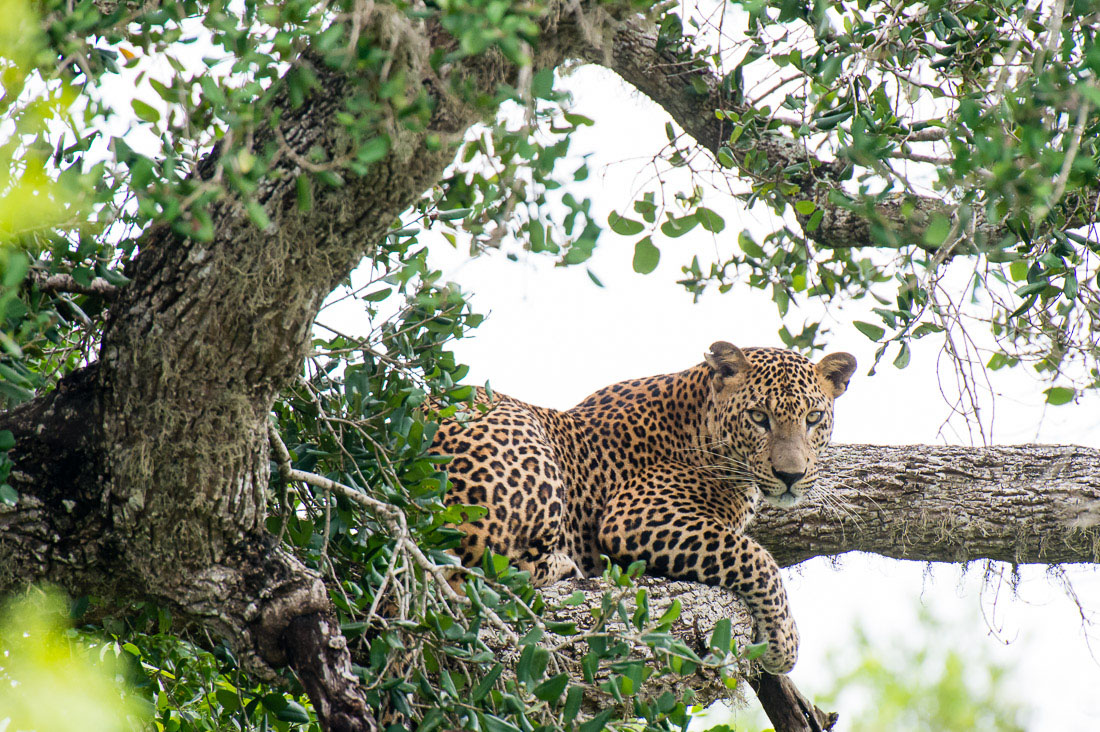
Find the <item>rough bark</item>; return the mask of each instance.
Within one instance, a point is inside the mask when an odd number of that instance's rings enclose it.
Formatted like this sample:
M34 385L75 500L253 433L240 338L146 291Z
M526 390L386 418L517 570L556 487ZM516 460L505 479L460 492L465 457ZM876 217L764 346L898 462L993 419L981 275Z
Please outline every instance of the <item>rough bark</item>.
M802 695L786 675L775 676L768 673L750 679L750 683L775 729L784 732L822 732L833 729L838 719L837 713L824 712Z
M990 559L1014 564L1100 562L1100 450L1076 446L1022 445L974 449L965 447L837 445L829 448L823 462L821 483L804 505L783 511L766 508L751 526L751 533L771 551L781 566L790 566L814 557L861 550L899 559L956 562Z

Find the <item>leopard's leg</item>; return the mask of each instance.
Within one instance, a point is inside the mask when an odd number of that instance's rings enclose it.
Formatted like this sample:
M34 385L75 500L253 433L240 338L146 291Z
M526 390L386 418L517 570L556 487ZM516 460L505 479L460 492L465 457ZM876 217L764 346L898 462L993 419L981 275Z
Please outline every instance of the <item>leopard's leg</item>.
M658 575L725 587L736 593L747 606L755 621L757 641L768 641L768 647L761 660L764 669L772 673L785 673L793 667L797 658L799 639L778 566L769 553L752 538L729 529L727 517L708 514L690 490L690 482L680 477L656 490L643 487L624 488L613 498L601 523L600 539L604 552L622 564L639 559L646 561L647 571Z

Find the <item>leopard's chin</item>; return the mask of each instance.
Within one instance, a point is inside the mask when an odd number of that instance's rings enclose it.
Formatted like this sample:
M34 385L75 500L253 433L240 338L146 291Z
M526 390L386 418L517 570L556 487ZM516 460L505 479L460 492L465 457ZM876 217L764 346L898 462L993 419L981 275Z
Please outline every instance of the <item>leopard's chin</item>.
M804 494L800 492L796 493L788 489L783 492L778 494L773 494L763 491L765 500L772 505L781 508L790 508L801 502Z

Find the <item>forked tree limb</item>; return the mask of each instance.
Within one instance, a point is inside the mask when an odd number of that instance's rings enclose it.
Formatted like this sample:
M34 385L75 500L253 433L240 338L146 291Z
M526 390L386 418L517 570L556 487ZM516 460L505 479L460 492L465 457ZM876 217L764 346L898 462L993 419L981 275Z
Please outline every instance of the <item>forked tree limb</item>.
M840 716L834 712L824 712L800 693L787 675L774 675L765 672L748 680L766 714L777 732L826 732L833 729Z
M97 365L66 379L56 390L0 415L0 428L13 430L11 483L20 495L16 506L0 505L0 591L39 581L54 581L76 595L150 599L166 604L242 650L242 665L263 677L285 659L300 671L327 728L370 730L338 646L343 640L323 593L314 593L317 575L268 542L264 527L269 470L267 418L275 398L300 369L314 318L326 296L391 228L395 220L441 177L468 128L493 112L456 97L431 63L432 45L449 43L449 34L377 4L370 43L406 60L408 84L432 97L432 115L422 129L393 124L388 152L364 173L332 189L317 181L309 210L303 212L295 183L303 172L295 162L319 148L333 161L347 153L348 138L338 116L362 79L316 63L317 89L299 106L276 93L263 119L278 119L279 135L263 126L254 131L256 150L276 140L295 154L279 157L251 197L271 223L263 232L250 221L240 198L229 196L209 206L210 242L157 225L143 233L127 284L112 303ZM782 564L857 549L904 558L963 561L985 556L1017 562L1097 561L1100 464L1094 449L1029 447L953 452L945 448L880 448L849 446L832 450L834 493L846 506L835 513L820 505L761 516L753 531ZM710 125L718 96L692 94L685 78L658 53L652 24L636 18L612 29L611 9L591 4L549 3L535 57L536 68L550 68L582 55L599 38L598 58L665 107L700 142L715 149L724 138ZM512 66L493 53L456 62L455 73L489 98L517 80ZM776 164L806 155L802 147L777 135L759 141ZM827 216L820 229L839 245L863 244L858 228L843 228ZM830 181L830 162L815 169L816 180ZM216 167L217 151L200 166L200 175Z

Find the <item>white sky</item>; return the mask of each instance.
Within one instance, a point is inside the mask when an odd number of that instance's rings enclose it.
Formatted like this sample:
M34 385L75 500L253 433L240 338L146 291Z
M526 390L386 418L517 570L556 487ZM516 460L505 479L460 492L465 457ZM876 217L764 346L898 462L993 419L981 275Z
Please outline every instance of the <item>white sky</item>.
M606 232L589 265L607 287L595 287L582 267L554 268L535 256L517 263L500 256L470 260L441 240L432 246L432 261L473 296L474 308L491 316L468 338L454 344L459 360L471 366L470 383L490 381L495 389L540 405L567 408L600 387L632 377L680 370L697 363L711 342L722 339L741 345L782 345L775 334L780 324L774 307L763 293L736 288L726 295L708 294L696 305L675 281L693 252L733 246L739 226L737 205L712 193L705 203L726 216L727 230L716 238L698 228L681 240L655 239L663 254L659 269L646 277L632 272L633 240ZM822 559L785 572L802 638L801 657L793 677L808 693L826 686L825 652L840 646L858 617L886 656L899 633L914 632L917 603L924 603L995 658L1013 666L1012 684L1019 697L1037 710L1029 730L1100 730L1100 664L1090 656L1075 605L1042 568L1024 568L1018 598L1003 586L994 614L991 607L997 584L987 588L984 609L999 631L995 638L983 618L981 570L889 560L849 554L836 569ZM885 363L874 377L865 377L876 346L848 324L851 319L876 320L862 314L860 306L833 313L829 350L848 350L860 360L861 368L837 406L836 442L894 444L951 442L965 445L965 430L937 434L949 412L936 377L938 343L929 337L916 346L910 366L902 372ZM564 80L575 96L575 110L596 120L596 125L577 134L573 152L590 154L591 179L569 188L577 198L591 196L601 221L612 208L625 212L640 186L653 185L645 163L664 143L664 112L605 70L587 66ZM1025 373L994 373L997 396L994 441L1072 443L1100 447L1100 401L1093 396L1078 404L1044 409L1041 387ZM1091 611L1100 611L1100 577L1092 567L1071 571L1077 593ZM1100 630L1092 628L1093 646L1100 659Z

